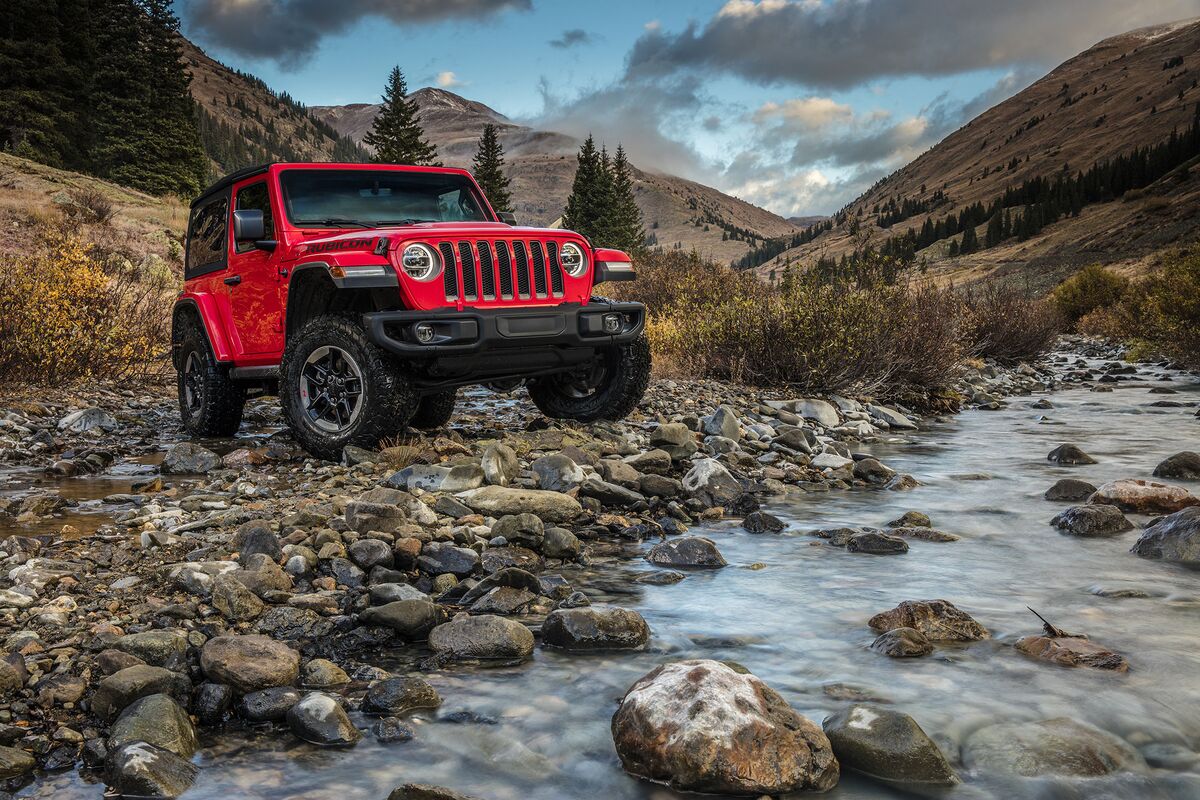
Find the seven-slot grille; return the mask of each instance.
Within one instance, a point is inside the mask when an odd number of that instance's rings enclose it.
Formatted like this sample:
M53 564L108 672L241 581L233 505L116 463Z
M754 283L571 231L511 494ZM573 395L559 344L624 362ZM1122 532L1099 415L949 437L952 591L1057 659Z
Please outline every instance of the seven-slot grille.
M564 278L559 258L559 243L534 240L458 240L438 242L437 246L444 263L443 284L447 301L462 300L475 303L499 300L563 298L564 294Z

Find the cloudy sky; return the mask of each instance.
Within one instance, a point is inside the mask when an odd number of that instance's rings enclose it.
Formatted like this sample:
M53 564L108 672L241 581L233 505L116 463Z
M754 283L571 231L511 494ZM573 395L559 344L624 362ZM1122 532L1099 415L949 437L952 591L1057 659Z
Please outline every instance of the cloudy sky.
M175 0L187 35L224 63L249 71L311 106L376 101L391 65L400 64L413 88L435 84L480 101L521 122L625 145L635 163L702 181L787 216L830 213L989 106L1013 94L1057 64L1104 37L1133 28L1200 15L1199 0L613 0Z

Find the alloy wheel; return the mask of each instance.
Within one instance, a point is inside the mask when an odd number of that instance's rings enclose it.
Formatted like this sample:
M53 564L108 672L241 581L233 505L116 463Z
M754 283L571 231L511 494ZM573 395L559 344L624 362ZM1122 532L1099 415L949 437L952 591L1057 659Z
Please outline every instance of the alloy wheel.
M319 430L335 434L345 431L353 425L362 410L364 384L361 369L350 354L337 346L323 346L315 349L307 358L302 368L298 388L300 404L309 422Z

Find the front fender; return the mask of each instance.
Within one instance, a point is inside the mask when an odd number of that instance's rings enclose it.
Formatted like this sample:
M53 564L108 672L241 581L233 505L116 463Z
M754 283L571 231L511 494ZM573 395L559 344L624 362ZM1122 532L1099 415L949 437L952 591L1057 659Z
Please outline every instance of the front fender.
M188 308L193 309L200 318L216 362L233 362L234 355L230 339L221 322L221 316L218 301L210 292L183 292L178 296L173 311L173 327L177 323L181 310Z

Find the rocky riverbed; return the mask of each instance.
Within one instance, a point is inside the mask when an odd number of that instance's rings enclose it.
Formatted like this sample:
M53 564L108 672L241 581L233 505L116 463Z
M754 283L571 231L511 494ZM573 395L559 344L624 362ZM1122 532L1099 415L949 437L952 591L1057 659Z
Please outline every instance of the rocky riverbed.
M1073 342L1045 364L967 369L960 384L969 412L928 418L864 398L800 398L709 383L656 381L640 414L622 423L551 425L518 397L466 394L450 429L395 442L377 452L351 450L342 465L306 460L281 430L273 400L253 400L239 440L183 442L167 383L0 402L0 625L0 775L17 797L98 797L106 787L132 795L341 798L534 797L658 797L663 791L633 775L685 790L754 795L831 789L837 797L890 797L897 787L967 797L1036 797L1088 787L1088 796L1193 797L1200 794L1200 720L1195 648L1200 529L1195 382L1165 365L1133 367L1093 343Z

